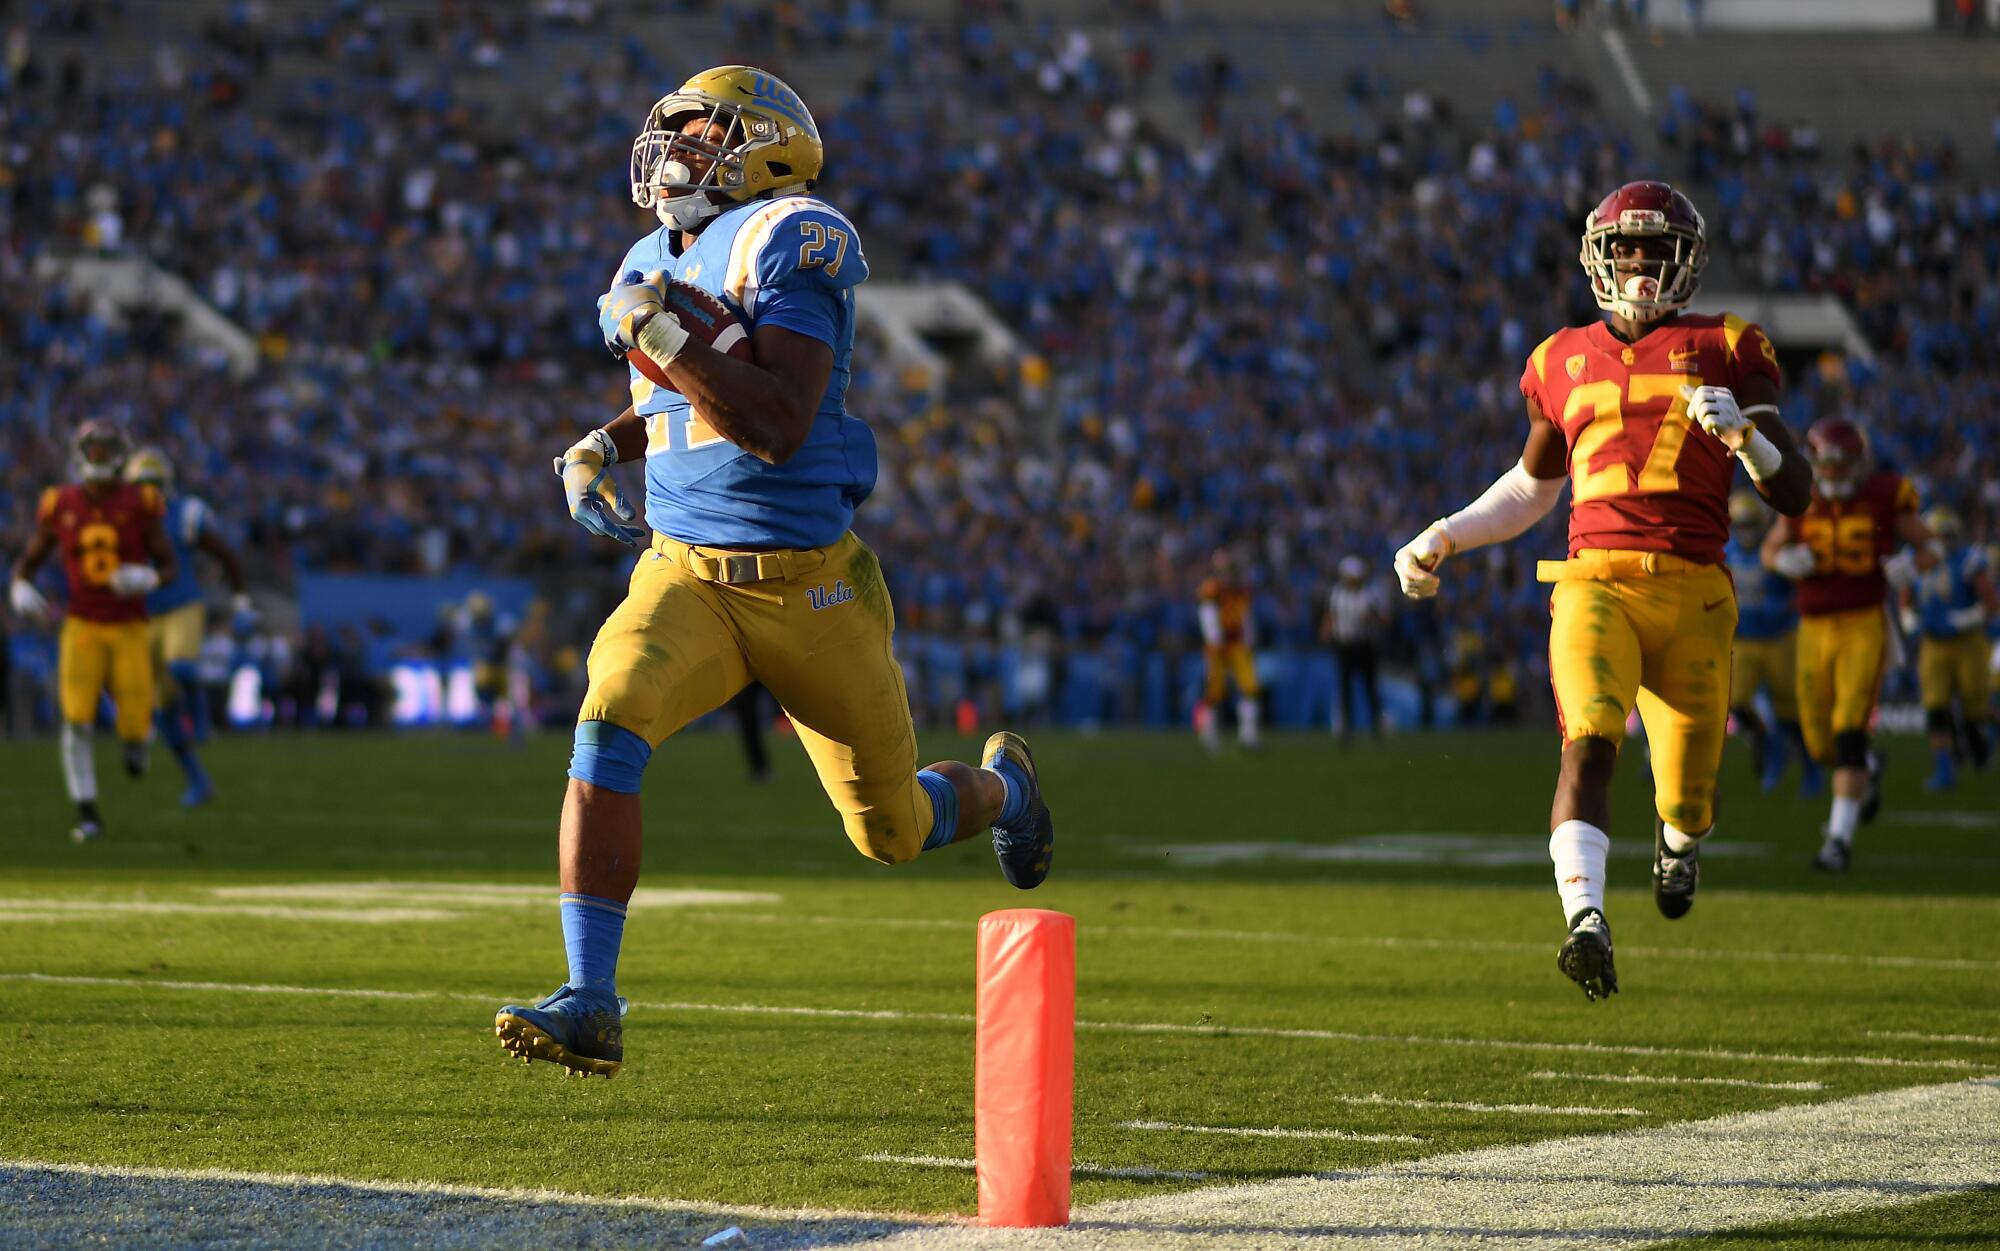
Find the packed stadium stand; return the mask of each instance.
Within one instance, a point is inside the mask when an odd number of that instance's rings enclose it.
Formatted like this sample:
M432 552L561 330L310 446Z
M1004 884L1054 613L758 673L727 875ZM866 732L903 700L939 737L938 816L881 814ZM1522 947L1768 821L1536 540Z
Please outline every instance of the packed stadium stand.
M817 112L830 158L823 192L860 225L878 277L963 284L1020 338L1018 369L960 371L941 396L861 346L849 406L876 426L883 480L856 523L888 569L919 718L948 720L966 703L1077 722L1185 723L1200 651L1192 593L1216 547L1249 557L1276 724L1326 724L1334 675L1316 634L1337 563L1357 553L1382 572L1396 543L1477 493L1520 453L1520 363L1545 333L1598 316L1575 264L1579 222L1606 188L1651 174L1685 185L1709 219L1712 290L1836 297L1870 350L1843 354L1785 342L1788 423L1842 411L1869 423L1879 453L1990 536L2000 496L2000 50L1991 32L1806 37L1656 30L1605 6L1535 3L781 3L43 3L2 5L0 252L0 517L16 543L84 417L113 417L167 452L245 544L268 622L259 638L216 638L221 670L250 658L301 719L322 714L304 656L365 688L405 657L435 662L466 646L448 611L486 579L532 629L518 650L550 719L566 719L581 688L577 647L619 588L625 553L570 523L549 457L624 406L624 373L600 345L593 304L647 218L627 198L627 148L648 104L696 67L741 58L787 76ZM1390 649L1395 722L1502 716L1543 697L1546 600L1532 563L1562 544L1554 519L1534 535L1465 563L1445 604L1403 605ZM248 373L156 304L102 317L75 260L136 257L179 279L256 347ZM46 663L46 639L18 631L9 646L17 676Z

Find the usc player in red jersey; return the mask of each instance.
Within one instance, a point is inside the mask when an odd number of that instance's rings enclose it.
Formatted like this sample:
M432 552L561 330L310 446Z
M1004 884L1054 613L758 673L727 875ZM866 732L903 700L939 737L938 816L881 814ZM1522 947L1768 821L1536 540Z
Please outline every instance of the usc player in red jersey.
M1713 829L1716 783L1728 712L1736 597L1722 561L1734 464L1741 460L1758 492L1782 514L1798 514L1810 500L1810 472L1778 416L1779 371L1774 350L1761 329L1736 317L1685 315L1706 258L1705 225L1689 199L1662 182L1633 182L1606 196L1586 218L1580 260L1607 321L1557 331L1533 350L1520 381L1529 427L1521 460L1470 506L1433 524L1395 554L1395 568L1406 595L1434 596L1443 557L1521 534L1553 509L1566 477L1572 485L1568 560L1540 562L1537 578L1552 583L1550 665L1563 746L1551 818L1551 857L1569 931L1558 951L1558 968L1595 1001L1617 991L1610 933L1603 911L1610 782L1629 713L1636 705L1651 744L1656 808L1653 884L1657 907L1670 919L1688 912L1698 884L1698 845Z
M72 452L77 483L45 490L38 507L38 528L13 567L9 599L17 616L44 621L50 613L32 578L51 555L61 552L70 594L59 638L59 686L63 725L61 737L64 780L79 817L71 836L81 843L102 835L91 741L100 695L108 687L116 709L116 732L123 745L126 770L135 777L144 772L155 686L144 596L175 574L175 559L163 524L164 504L156 487L123 483L119 477L129 449L123 432L110 422L91 420L78 429Z
M1252 649L1251 593L1238 575L1233 557L1226 549L1216 551L1211 558L1211 576L1199 587L1197 611L1204 644L1204 692L1195 715L1197 732L1204 747L1213 752L1220 746L1216 711L1232 679L1237 693L1239 741L1246 747L1257 746L1260 689Z
M1881 759L1871 748L1867 731L1880 695L1887 638L1886 606L1889 586L1906 587L1940 560L1941 548L1918 516L1915 485L1897 473L1872 470L1865 433L1855 423L1837 417L1814 422L1806 437L1814 484L1810 506L1801 516L1782 518L1766 537L1761 553L1765 566L1798 582L1797 685L1803 735L1809 753L1820 763L1833 763L1833 799L1823 845L1813 864L1824 871L1846 872L1857 826L1874 818L1880 802ZM1897 551L1907 541L1913 550Z

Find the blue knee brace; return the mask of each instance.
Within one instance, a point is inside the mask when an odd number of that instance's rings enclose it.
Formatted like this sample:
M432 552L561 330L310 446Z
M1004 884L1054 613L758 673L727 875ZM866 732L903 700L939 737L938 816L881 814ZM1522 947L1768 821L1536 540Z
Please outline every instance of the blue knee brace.
M627 729L605 721L584 721L577 725L568 776L614 792L637 793L641 788L641 778L653 750L641 736Z

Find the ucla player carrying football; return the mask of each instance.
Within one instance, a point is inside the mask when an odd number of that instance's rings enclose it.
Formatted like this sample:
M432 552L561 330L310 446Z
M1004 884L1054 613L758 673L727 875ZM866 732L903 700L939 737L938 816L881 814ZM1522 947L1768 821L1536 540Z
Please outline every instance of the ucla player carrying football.
M640 781L652 750L682 727L760 680L786 710L857 850L889 865L990 829L1004 876L1020 889L1040 885L1052 861L1053 827L1025 741L1005 731L986 740L983 768L948 761L917 769L915 734L902 674L892 654L893 611L876 556L848 529L855 509L872 491L877 469L874 435L844 409L855 323L855 288L869 273L855 226L810 193L823 166L820 133L802 101L781 80L751 67L725 66L696 75L653 106L631 152L631 195L662 223L629 250L598 310L606 343L621 357L638 348L672 389L631 368L632 407L570 448L558 463L573 518L592 532L646 549L632 572L627 597L602 626L591 650L559 836L562 921L570 968L567 983L535 1005L502 1007L494 1027L505 1048L525 1060L548 1059L579 1075L614 1074L622 1060L622 1006L613 983L625 912L638 877L642 844ZM663 303L667 280L692 284L723 301L750 332L752 360L734 359L690 335ZM647 526L637 526L608 469L644 455Z
M1579 258L1608 321L1557 331L1532 352L1520 382L1530 427L1521 459L1476 502L1431 526L1396 553L1394 564L1406 595L1435 595L1440 561L1450 554L1519 536L1553 509L1566 476L1572 483L1568 560L1540 562L1538 578L1552 583L1550 665L1564 747L1551 817L1551 856L1569 932L1558 950L1558 968L1595 1001L1617 991L1610 932L1603 913L1610 782L1629 713L1636 705L1651 745L1656 809L1653 881L1656 905L1670 919L1687 913L1698 887L1698 843L1712 831L1716 780L1726 729L1736 597L1722 562L1733 464L1741 460L1759 494L1788 516L1808 505L1812 475L1777 415L1779 372L1773 347L1758 327L1734 317L1686 315L1706 257L1704 222L1686 197L1663 183L1635 181L1607 195L1587 217Z

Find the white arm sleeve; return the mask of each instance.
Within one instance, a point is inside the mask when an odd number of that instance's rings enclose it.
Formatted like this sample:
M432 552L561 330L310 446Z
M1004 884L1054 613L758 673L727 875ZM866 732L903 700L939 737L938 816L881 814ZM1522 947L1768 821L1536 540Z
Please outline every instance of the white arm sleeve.
M1551 511L1559 499L1566 478L1538 479L1529 474L1523 463L1517 462L1475 501L1439 523L1455 552L1509 540L1528 530Z
M1205 601L1198 605L1198 617L1204 641L1210 647L1220 646L1223 640L1220 606L1212 601Z

